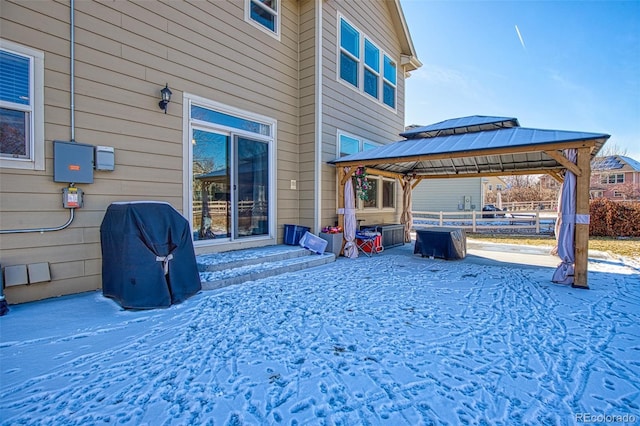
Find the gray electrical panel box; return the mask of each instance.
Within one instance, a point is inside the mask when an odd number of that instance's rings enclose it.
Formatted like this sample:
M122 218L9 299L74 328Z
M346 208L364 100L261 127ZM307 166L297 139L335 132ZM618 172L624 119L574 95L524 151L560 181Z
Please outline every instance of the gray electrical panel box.
M94 155L94 147L91 145L67 141L57 141L53 141L54 173L54 182L79 183L93 183Z
M95 169L103 171L113 171L115 164L115 156L113 147L103 146L95 146Z

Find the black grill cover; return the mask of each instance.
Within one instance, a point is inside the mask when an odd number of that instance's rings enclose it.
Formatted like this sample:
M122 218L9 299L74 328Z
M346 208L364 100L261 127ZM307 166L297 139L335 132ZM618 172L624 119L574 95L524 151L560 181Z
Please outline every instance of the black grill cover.
M184 217L169 204L160 202L134 202L132 203L113 203L108 208L100 228L102 256L102 286L104 296L117 300L124 308L137 309L148 309L160 307L167 307L174 303L179 303L201 290L201 284L188 222Z
M466 256L466 232L461 228L431 227L423 230L416 230L416 239L414 249L414 254L420 254L424 257L434 257L448 259L464 259Z

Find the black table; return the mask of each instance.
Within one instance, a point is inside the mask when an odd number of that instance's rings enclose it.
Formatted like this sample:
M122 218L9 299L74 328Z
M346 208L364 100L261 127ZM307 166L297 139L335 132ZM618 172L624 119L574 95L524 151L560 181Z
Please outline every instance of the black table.
M414 254L420 254L424 257L434 257L448 259L463 259L466 255L466 234L464 229L460 228L431 227L426 229L416 230L416 239L414 249Z

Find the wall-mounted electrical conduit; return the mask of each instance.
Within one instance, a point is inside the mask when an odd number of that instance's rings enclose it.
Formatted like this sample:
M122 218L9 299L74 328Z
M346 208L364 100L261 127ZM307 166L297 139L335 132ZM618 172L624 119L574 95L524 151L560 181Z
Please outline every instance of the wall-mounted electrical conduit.
M71 224L74 219L74 214L75 208L70 208L70 215L68 220L65 224L56 227L42 228L17 229L13 230L0 230L0 234L21 233L25 233L38 232L42 233L47 232L58 231L67 228Z
M71 141L75 141L75 104L74 106L75 87L74 83L75 79L75 71L74 67L75 57L74 53L75 49L75 22L74 18L75 12L75 4L74 0L70 0L70 113ZM40 233L57 231L65 229L73 222L75 214L75 208L69 208L70 212L68 221L63 225L55 227L18 229L12 230L0 230L0 234L25 233L39 232ZM70 187L74 186L72 183Z

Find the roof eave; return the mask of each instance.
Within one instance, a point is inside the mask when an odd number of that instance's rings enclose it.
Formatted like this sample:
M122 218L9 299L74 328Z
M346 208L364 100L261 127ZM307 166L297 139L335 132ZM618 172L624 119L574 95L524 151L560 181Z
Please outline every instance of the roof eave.
M400 0L394 0L394 7L390 7L391 16L395 27L402 30L400 39L402 54L402 60L401 64L404 68L405 73L416 70L422 66L421 62L418 58L416 52L400 2Z

